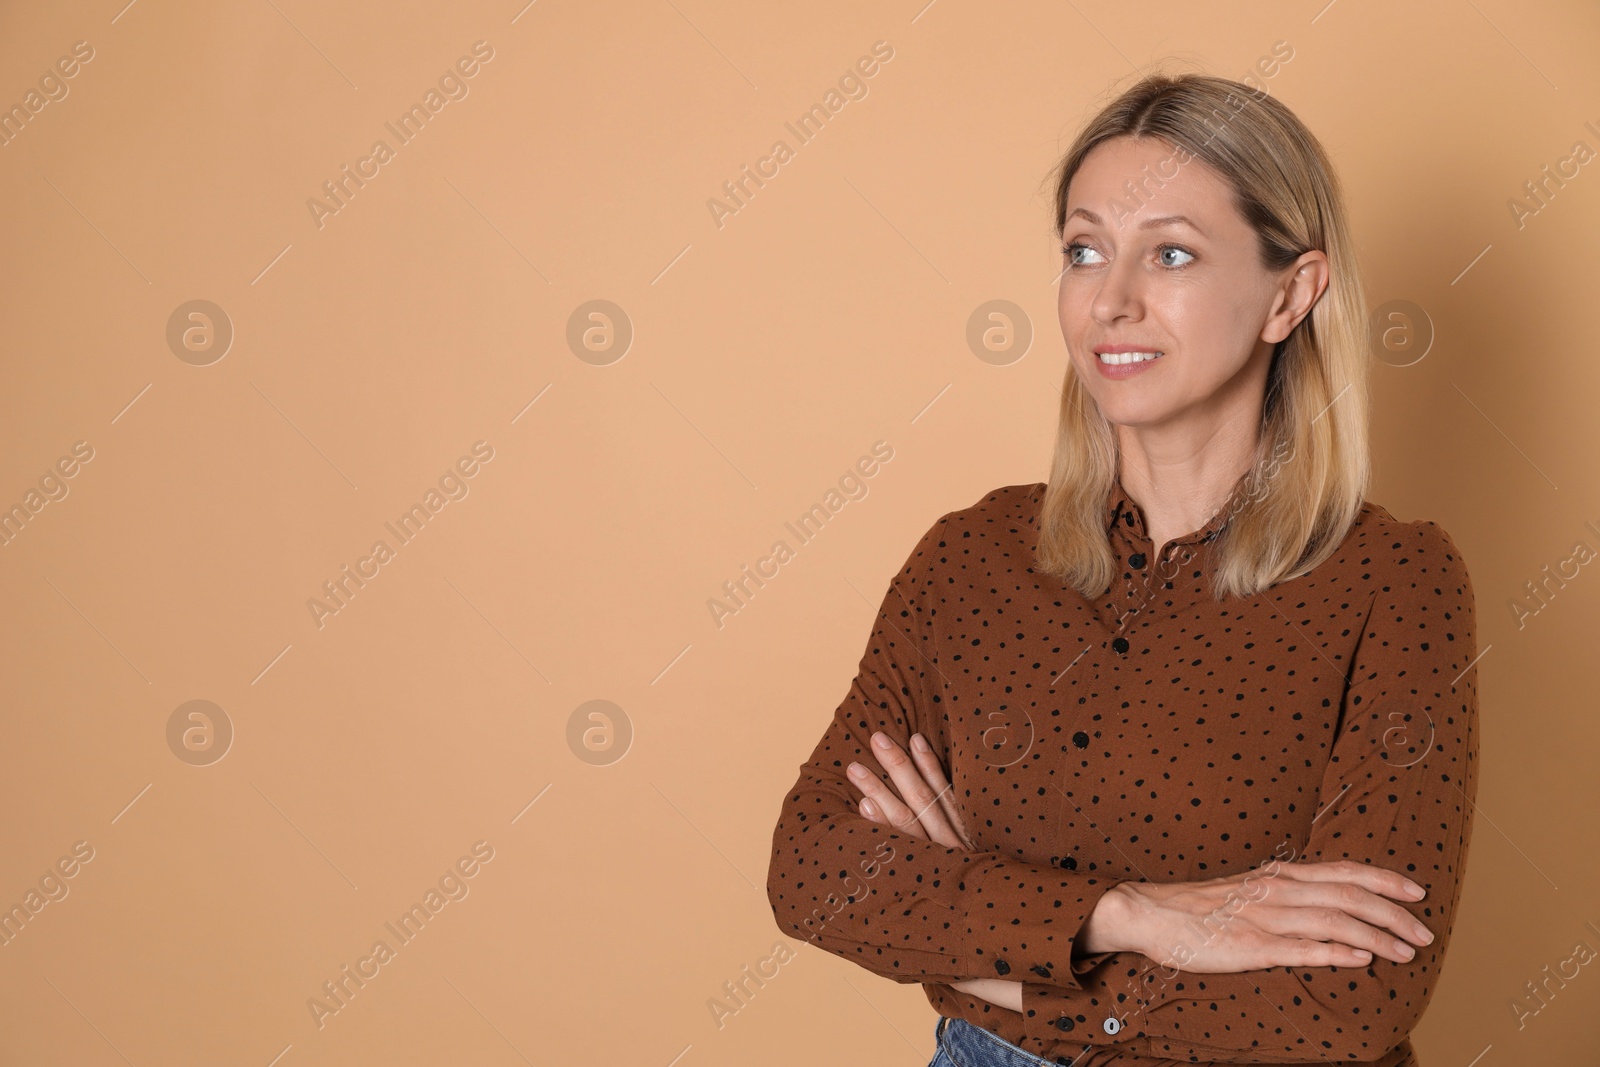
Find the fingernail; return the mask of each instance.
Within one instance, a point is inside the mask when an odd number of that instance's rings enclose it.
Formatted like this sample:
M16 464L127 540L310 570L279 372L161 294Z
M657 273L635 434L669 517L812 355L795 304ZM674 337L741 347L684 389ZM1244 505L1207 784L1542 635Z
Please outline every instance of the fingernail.
M931 752L931 747L925 738L919 733L913 735L912 742L915 748L919 751L925 753Z
M1371 960L1372 954L1366 950L1355 950L1355 955L1363 962L1367 962Z
M1435 938L1431 931L1424 927L1419 926L1417 934L1417 939L1423 944L1429 944Z
M863 799L860 803L860 809L862 814L869 817L873 817L877 814L875 805L868 799Z
M1419 899L1425 895L1425 889L1420 885L1413 882L1408 882L1408 893L1415 899Z
M864 767L857 763L851 763L847 769L847 773L853 777L864 777L868 774Z
M889 750L892 746L892 742L888 736L880 732L874 735L873 740L875 745L880 749Z
M1402 942L1399 946L1401 956L1406 960L1410 960L1414 957L1415 953L1412 947Z

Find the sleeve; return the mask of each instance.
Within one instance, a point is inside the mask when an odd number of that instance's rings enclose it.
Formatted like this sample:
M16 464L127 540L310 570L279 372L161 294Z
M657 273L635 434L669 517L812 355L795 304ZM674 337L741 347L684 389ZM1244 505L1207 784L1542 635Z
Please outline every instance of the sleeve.
M944 683L933 633L937 613L934 586L943 581L952 512L928 529L884 595L854 681L785 798L773 837L766 891L778 926L785 932L898 983L950 983L969 979L1027 975L1080 988L1071 963L1075 938L1101 896L1116 880L1029 863L991 853L954 849L890 830L857 813L859 793L845 775L849 762L856 761L893 783L869 752L870 736L880 729L909 750L910 734L921 731L938 752L949 753L941 694Z
M1477 776L1477 660L1474 595L1465 565L1447 532L1430 521L1402 525L1388 541L1390 582L1377 587L1351 665L1336 734L1308 839L1298 853L1284 845L1279 857L1290 862L1350 859L1401 871L1427 890L1420 902L1397 901L1432 931L1435 939L1402 964L1376 956L1366 967L1273 967L1238 973L1196 974L1132 953L1101 954L1081 980L1089 993L1024 982L1023 1016L1030 1049L1068 1038L1091 1044L1124 1044L1148 1056L1237 1063L1377 1060L1404 1041L1420 1018L1437 984L1459 899L1470 837ZM1115 1003L1121 1018L1103 1025L1088 1005L1091 991L1100 1004Z

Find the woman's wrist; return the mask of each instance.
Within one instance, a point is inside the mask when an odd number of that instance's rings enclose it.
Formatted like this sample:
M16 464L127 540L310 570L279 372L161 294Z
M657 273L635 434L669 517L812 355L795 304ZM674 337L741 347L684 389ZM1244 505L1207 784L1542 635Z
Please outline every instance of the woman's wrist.
M1085 955L1109 952L1140 951L1136 933L1137 909L1133 888L1125 882L1113 886L1102 895L1080 931L1077 941L1078 952Z

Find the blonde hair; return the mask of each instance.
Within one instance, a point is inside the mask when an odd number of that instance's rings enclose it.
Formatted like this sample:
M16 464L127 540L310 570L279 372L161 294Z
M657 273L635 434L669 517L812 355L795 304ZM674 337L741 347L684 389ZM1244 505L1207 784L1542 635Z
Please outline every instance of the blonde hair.
M1328 258L1330 276L1326 291L1272 354L1255 460L1226 503L1226 523L1212 542L1216 598L1254 595L1275 583L1307 574L1337 548L1360 511L1369 480L1367 307L1337 178L1319 142L1285 105L1236 81L1195 73L1147 75L1101 110L1084 128L1056 168L1056 236L1065 226L1069 185L1090 150L1112 137L1153 137L1173 147L1180 163L1201 159L1233 188L1235 207L1257 234L1261 264L1270 272L1283 269L1308 250L1320 249ZM1069 362L1050 477L1043 502L1035 566L1092 598L1104 594L1114 576L1115 563L1107 534L1106 503L1119 475L1117 438Z

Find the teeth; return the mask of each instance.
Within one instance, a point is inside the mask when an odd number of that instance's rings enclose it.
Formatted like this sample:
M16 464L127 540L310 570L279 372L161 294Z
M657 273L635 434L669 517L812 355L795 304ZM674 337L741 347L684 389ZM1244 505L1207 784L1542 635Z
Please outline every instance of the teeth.
M1152 360L1160 356L1161 352L1129 352L1120 354L1108 353L1099 354L1100 361L1105 364L1122 364Z

